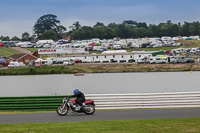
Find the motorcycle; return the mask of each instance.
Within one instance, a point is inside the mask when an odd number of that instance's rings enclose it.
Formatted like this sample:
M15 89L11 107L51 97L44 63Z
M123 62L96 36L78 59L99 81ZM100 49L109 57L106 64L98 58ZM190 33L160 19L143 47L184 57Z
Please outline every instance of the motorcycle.
M81 108L81 106L75 103L76 99L69 99L68 97L64 97L63 101L63 105L59 106L57 109L57 113L61 116L67 115L68 111L72 112L73 113L75 112L80 113L84 113L88 115L92 115L95 111L95 107L94 100L86 100L83 104L83 108Z

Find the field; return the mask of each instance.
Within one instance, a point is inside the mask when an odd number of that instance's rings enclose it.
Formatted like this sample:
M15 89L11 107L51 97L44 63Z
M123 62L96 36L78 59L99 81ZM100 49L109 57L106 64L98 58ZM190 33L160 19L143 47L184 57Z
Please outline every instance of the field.
M75 133L79 132L84 133L136 133L192 133L196 133L200 132L200 118L179 118L177 119L160 119L138 120L128 120L106 121L100 121L80 122L76 122L44 123L35 123L13 124L0 124L0 131L3 133L56 133L68 133L66 132Z
M140 50L138 51L154 51L167 50L176 49L181 47L184 48L191 48L200 47L200 40L180 40L175 42L180 43L184 44L181 46L177 46L163 47L149 48L139 48L127 49L128 52L136 51Z
M17 54L19 54L19 52L14 50L10 48L8 48L0 47L0 56L9 57L12 55Z
M174 47L166 47L150 48L139 48L131 49L127 49L128 52L137 51L152 51L167 50L176 49L181 47L185 48L200 47L200 40L181 40L176 42L179 42L183 43L183 46L177 47L178 46ZM0 48L0 56L9 57L14 54L18 54L19 52L14 50L10 48ZM24 48L26 49L32 52L32 53L36 51L39 48ZM98 51L94 51L89 53L95 53L99 54L102 52Z

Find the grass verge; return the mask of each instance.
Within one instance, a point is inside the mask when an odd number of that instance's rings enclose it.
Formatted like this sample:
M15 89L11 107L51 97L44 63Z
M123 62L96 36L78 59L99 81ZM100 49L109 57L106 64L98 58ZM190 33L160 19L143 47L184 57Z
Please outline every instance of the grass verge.
M198 64L79 64L81 65L63 66L52 66L32 67L19 68L5 69L0 69L0 75L28 75L47 74L64 74L83 73L107 73L126 72L163 72L182 71L199 71L200 69L200 65Z
M40 133L38 132L45 133L67 133L65 132L75 133L79 132L84 133L94 133L92 132L99 133L105 132L108 133L167 133L188 133L192 132L195 133L200 132L200 118L179 118L177 119L160 119L138 120L125 120L109 121L105 121L75 122L43 123L35 123L13 124L0 124L0 131L2 132L17 133Z

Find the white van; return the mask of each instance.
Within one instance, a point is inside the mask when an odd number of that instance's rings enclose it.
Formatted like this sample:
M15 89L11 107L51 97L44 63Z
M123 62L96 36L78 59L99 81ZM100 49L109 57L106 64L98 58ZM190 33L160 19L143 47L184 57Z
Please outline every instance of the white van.
M13 68L20 67L24 67L26 65L22 62L10 62L8 66L8 68Z

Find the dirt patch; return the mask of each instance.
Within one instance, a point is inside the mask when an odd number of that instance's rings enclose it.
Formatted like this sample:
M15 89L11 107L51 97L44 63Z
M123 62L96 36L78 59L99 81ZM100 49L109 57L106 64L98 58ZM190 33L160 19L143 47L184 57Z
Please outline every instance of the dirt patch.
M21 53L25 53L32 54L31 51L25 49L20 47L10 47L13 49Z

